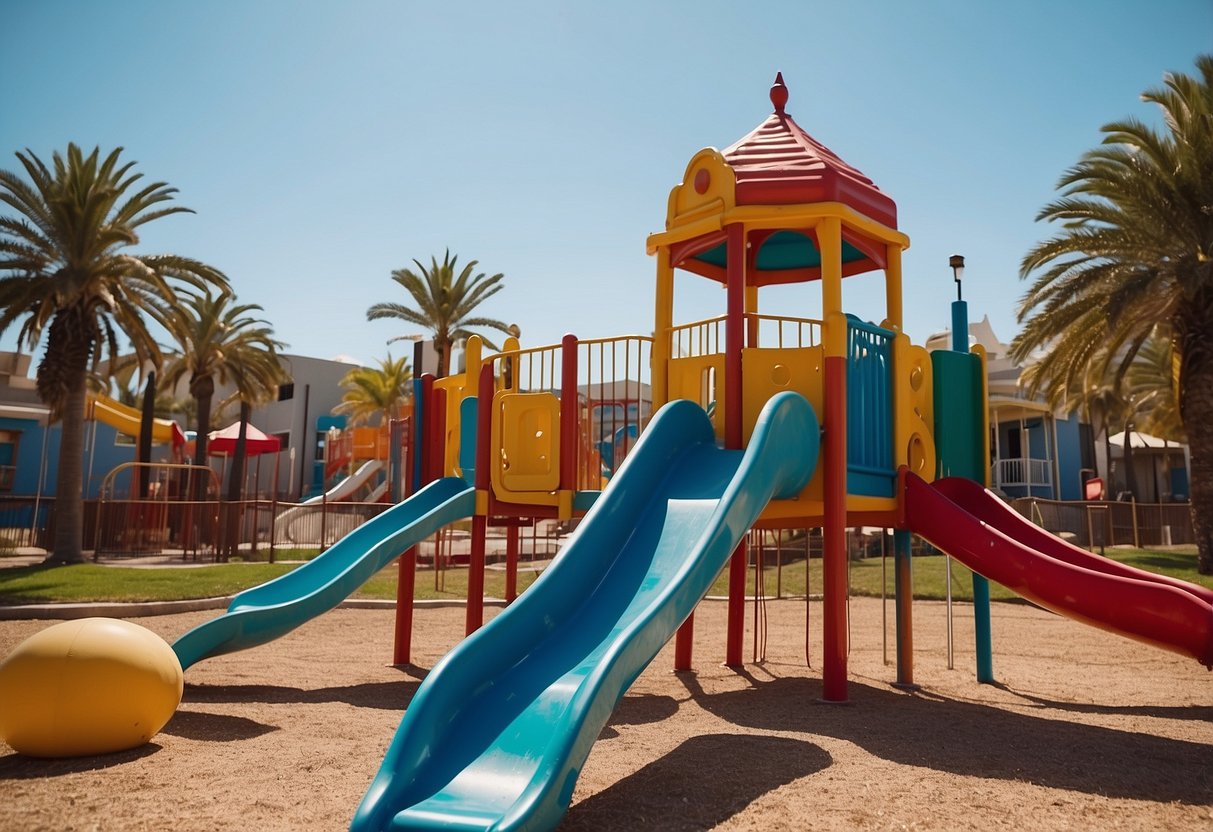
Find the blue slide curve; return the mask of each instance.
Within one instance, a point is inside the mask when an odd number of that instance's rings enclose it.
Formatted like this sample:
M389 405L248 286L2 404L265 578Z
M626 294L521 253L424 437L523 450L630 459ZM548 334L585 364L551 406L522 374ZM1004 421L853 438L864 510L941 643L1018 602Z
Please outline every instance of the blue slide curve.
M712 426L702 409L687 401L672 402L660 411L558 558L520 599L445 656L427 676L410 703L378 773L357 810L351 828L359 832L407 829L488 830L549 829L557 825L567 808L581 767L618 701L706 593L734 549L770 499L796 495L810 479L818 456L818 423L810 405L796 393L780 393L765 406L746 451L718 450Z
M226 613L187 632L172 645L184 669L206 658L260 645L277 638L334 607L404 551L450 523L474 514L474 490L463 479L445 478L433 482L403 502L364 523L317 558L284 575L234 596Z

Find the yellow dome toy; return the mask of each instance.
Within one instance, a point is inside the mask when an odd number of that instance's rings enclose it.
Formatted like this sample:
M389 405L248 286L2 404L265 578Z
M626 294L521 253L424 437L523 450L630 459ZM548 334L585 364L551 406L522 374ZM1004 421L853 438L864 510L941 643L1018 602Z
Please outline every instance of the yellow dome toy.
M19 753L41 757L69 757L108 753L134 748L150 740L169 720L179 704L183 690L183 672L175 653L161 637L138 625L117 619L90 618L58 623L22 641L0 665L0 738Z

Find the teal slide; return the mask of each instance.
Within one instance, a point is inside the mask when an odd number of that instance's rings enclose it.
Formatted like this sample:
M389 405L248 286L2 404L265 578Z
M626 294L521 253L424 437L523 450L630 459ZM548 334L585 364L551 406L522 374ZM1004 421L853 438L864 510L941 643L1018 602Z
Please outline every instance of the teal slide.
M619 699L701 600L750 526L773 497L791 498L806 485L816 464L819 426L810 404L798 394L784 392L766 404L746 451L720 451L707 415L693 403L679 400L662 408L558 558L516 602L441 659L412 698L379 772L355 813L351 828L359 832L411 829L508 830L555 828L567 809L581 767Z
M364 523L317 558L280 577L235 595L226 613L187 632L172 645L184 669L206 658L257 646L277 638L334 607L403 552L447 524L474 514L474 489L460 478L445 478L433 482L403 502Z

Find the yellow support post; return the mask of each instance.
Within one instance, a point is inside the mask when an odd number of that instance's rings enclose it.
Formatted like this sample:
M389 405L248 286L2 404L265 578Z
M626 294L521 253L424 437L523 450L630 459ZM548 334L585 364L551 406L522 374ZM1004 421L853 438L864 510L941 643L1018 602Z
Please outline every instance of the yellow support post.
M818 226L818 240L820 249L822 294L825 356L830 357L844 357L846 353L846 329L842 306L842 274L841 221L834 216L822 220Z
M673 269L670 262L670 253L668 247L662 247L657 252L657 269L654 338L651 350L651 405L653 413L669 400L668 377L670 354L670 335L673 317Z
M886 316L885 327L900 333L903 329L902 270L902 249L899 243L889 243L886 248L886 266L885 275L886 297Z

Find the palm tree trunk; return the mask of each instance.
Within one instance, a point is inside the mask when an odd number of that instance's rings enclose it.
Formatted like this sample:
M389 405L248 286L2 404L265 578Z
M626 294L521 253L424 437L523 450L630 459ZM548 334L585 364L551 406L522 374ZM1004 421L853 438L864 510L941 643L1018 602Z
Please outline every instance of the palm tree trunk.
M434 342L438 361L437 373L436 374L437 378L444 378L448 376L450 371L450 355L452 347L451 339L435 338Z
M1138 493L1136 472L1134 467L1132 445L1132 435L1134 431L1133 419L1125 420L1123 432L1124 441L1122 458L1125 469L1125 488L1135 501Z
M68 391L62 413L52 550L45 562L49 564L83 563L83 484L86 389L86 376L84 368L73 368L66 372Z
M1202 366L1185 366L1185 391L1182 402L1182 418L1187 430L1191 464L1189 472L1192 522L1198 550L1197 557L1198 572L1205 575L1213 575L1213 358L1198 363Z
M199 386L194 393L196 405L196 426L195 447L193 463L197 466L204 467L208 465L207 450L213 392L213 384ZM200 501L205 499L206 487L206 477L196 476L193 500Z
M204 393L196 396L197 418L197 431L195 443L194 465L203 466L208 465L207 452L208 435L211 429L210 424L212 393Z
M156 390L156 372L149 372L142 402L140 429L138 440L137 461L142 464L151 463L152 434L154 417ZM150 489L150 469L140 466L137 470L138 480L138 500L147 500Z

